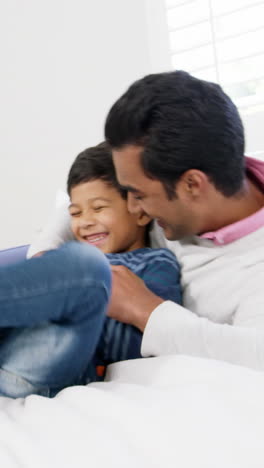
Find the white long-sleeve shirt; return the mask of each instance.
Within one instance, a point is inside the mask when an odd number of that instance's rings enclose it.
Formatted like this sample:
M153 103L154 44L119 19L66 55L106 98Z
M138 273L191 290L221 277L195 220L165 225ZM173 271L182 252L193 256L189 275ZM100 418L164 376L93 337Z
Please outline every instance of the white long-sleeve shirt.
M222 360L252 368L264 370L264 226L254 232L229 244L217 246L210 240L197 237L181 242L169 242L168 246L174 251L181 265L181 269L184 307L168 301L163 303L154 310L149 319L143 336L142 351L143 356L154 356L177 353Z
M264 370L264 208L247 219L222 229L224 239L205 238L196 236L177 242L166 241L159 231L154 233L155 246L166 246L175 253L181 265L181 282L183 290L183 307L169 301L164 302L153 311L149 319L144 333L141 352L143 356L154 356L170 354L182 354L217 359L257 369ZM68 216L66 206L61 208L47 227L31 247L30 254L56 247L71 238ZM264 163L251 159L252 171L256 177L264 179ZM233 240L232 235L237 229L241 231L240 223L244 223L243 231L248 233Z

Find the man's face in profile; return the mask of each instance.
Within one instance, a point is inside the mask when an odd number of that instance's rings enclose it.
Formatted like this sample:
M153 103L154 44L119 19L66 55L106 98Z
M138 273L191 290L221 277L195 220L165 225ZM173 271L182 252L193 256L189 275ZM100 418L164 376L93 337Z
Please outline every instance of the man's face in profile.
M165 237L169 240L175 240L180 239L188 235L195 233L195 226L194 224L195 216L186 198L182 194L181 190L175 189L175 198L169 199L162 183L158 180L147 177L144 173L141 164L141 157L142 147L133 145L128 145L118 150L113 150L113 159L119 183L128 191L129 207L130 211L136 210L139 206L151 217L156 219L158 223L163 229Z

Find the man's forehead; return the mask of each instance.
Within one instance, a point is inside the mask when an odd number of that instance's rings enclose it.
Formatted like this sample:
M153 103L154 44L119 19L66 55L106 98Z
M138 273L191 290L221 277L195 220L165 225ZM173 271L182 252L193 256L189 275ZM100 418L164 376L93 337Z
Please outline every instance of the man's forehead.
M133 193L145 193L148 188L148 190L153 187L154 180L146 175L141 164L141 154L143 147L130 145L123 148L117 150L113 150L113 160L115 168L118 181L124 190Z
M114 149L112 150L113 160L115 164L124 167L128 166L134 168L132 167L139 169L141 166L141 158L142 148L138 146L131 145L127 145L119 149Z
M134 185L134 183L142 177L144 178L144 173L140 163L140 159L135 155L129 151L125 150L113 150L113 160L118 179L122 179L120 184L129 184ZM123 178L125 180L123 183Z
M141 154L144 149L142 146L129 144L127 145L125 145L120 148L113 148L112 153L118 155L118 154L122 155L133 156L137 157L141 155Z

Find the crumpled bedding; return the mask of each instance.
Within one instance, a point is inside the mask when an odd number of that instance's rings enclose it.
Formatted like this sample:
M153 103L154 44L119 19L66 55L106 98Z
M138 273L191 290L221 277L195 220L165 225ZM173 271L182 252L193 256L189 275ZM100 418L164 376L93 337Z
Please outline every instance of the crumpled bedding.
M24 399L13 400L0 397L0 467L5 468L84 468L255 468L264 468L264 373L220 362L183 356L164 356L123 362L109 366L105 382L96 383L65 389L52 399L32 395Z

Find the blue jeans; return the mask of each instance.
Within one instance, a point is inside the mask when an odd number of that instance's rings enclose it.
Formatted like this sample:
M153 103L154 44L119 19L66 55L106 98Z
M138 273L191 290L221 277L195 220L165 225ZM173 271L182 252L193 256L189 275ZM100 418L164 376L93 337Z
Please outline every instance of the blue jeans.
M94 354L103 326L111 289L111 273L108 261L100 251L94 247L75 242L71 242L58 249L47 253L41 257L23 261L13 265L0 267L0 328L2 332L0 347L0 396L22 397L32 393L48 396L53 396L64 387L82 382L87 366Z

